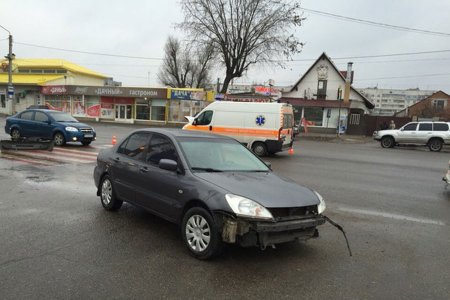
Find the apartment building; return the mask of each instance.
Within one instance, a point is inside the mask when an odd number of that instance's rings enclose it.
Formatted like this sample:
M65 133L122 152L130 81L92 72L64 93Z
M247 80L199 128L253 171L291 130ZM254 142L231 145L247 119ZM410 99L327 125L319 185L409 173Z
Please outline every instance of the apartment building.
M428 90L421 90L417 88L411 89L402 90L398 89L383 89L375 87L373 88L366 88L358 89L359 92L367 97L375 106L372 112L372 115L389 116L393 116L395 113L415 104L421 100L428 97L436 91Z

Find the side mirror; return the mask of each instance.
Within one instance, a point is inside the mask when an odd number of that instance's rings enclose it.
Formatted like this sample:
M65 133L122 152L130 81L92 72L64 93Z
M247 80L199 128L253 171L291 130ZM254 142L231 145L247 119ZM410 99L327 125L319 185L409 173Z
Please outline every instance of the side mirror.
M161 159L159 162L159 168L170 171L176 171L178 167L178 165L176 161L169 159Z
M194 119L192 123L193 126L194 124L194 126L198 124L198 120L196 119Z

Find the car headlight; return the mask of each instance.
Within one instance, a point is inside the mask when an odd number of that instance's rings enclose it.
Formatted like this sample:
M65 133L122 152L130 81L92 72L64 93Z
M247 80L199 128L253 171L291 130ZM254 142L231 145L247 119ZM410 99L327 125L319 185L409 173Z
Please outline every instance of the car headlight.
M318 214L320 214L324 212L326 208L326 206L325 202L323 198L318 192L314 191L314 192L317 196L319 200L318 209Z
M66 129L64 130L71 132L77 132L78 130L78 129L74 127L69 126L64 128Z
M274 219L272 215L265 207L254 201L243 197L231 194L226 194L225 197L228 203L233 211L236 215L241 216L258 219L270 220Z

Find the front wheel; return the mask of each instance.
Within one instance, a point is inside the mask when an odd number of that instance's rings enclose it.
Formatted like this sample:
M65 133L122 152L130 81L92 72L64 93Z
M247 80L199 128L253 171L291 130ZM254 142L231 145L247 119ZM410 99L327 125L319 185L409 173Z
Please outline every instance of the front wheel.
M210 213L202 207L193 207L186 212L183 218L182 225L182 234L183 240L188 249L193 256L199 259L208 259L216 256L220 254L223 247L223 242L220 236L216 225Z
M428 146L430 151L437 152L441 151L441 150L443 146L443 142L439 139L434 138L429 141Z
M57 146L62 146L66 143L65 138L63 134L59 132L57 132L56 134L55 132L54 139L54 144Z
M21 136L19 130L15 128L16 129L12 129L10 133L11 137L11 139L15 141L20 139Z
M381 146L384 148L390 148L394 147L395 143L394 139L393 138L389 136L386 136L381 139Z

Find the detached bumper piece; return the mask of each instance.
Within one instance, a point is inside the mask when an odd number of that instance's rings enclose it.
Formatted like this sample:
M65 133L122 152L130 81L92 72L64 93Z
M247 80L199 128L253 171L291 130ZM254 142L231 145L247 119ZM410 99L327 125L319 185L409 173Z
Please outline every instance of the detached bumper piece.
M28 139L22 139L18 140L1 140L0 142L1 146L0 149L3 150L45 150L52 151L54 146L54 144L53 140Z
M301 241L316 237L318 237L318 231L316 227L325 223L325 219L320 215L310 217L292 220L272 222L263 222L250 220L236 219L226 216L224 218L223 223L222 238L224 242L231 243L236 243L243 247L249 247L256 246L264 249L268 246L297 240Z

